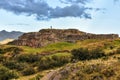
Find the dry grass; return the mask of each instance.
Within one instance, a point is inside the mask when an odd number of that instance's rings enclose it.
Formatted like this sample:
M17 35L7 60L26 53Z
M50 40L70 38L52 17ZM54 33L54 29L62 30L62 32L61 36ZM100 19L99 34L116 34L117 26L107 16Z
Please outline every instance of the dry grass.
M59 69L54 69L58 74L55 75L58 75L59 73L61 71L63 71L63 74L67 69L68 73L69 74L65 74L62 78L64 78L61 80L79 80L79 76L84 76L84 79L82 80L90 80L90 78L94 78L95 76L99 77L101 76L104 78L101 80L120 80L119 73L120 75L120 54L112 54L112 55L102 58L94 60L84 61L80 61L76 63L69 63L68 65L64 66L60 69L58 68ZM0 47L1 49L5 49L11 47L17 47L23 49L22 53L25 54L37 54L35 53L39 54L46 53L44 54L49 53L59 53L57 52L61 51L60 53L63 51L67 51L70 52L71 50L81 48L81 47L91 49L97 48L101 48L106 54L114 53L117 49L118 48L120 48L120 39L112 40L99 40L94 39L90 40L78 41L75 43L71 43L63 42L52 44L51 44L47 46L39 48L33 48L25 46L6 45L1 45ZM44 70L46 71L37 72L39 73L28 76L21 76L19 80L30 80L28 79L34 80L36 79L30 79L33 78L40 74L40 76L44 76L48 74L51 70ZM98 72L92 72L92 73L90 72L92 74L86 74L89 73L89 70L91 71L91 68L88 67L92 65L97 66L98 64L101 65L101 69L100 70L102 71ZM115 73L115 75L110 74L112 75L112 76L108 78L108 77L104 76L106 75L110 75L105 73L108 71L108 73L110 72L108 68L110 67ZM85 73L81 71L80 70L81 67L83 67L83 69L88 68L88 72L86 73L85 71ZM66 54L51 54L49 56L55 55L59 55L62 56ZM4 55L7 54L6 52ZM99 67L100 66L96 67L99 68ZM62 52L64 53L66 52ZM73 78L75 79L72 79Z
M58 75L61 75L62 80L74 80L72 79L76 80L80 80L78 79L83 80L93 80L95 79L90 79L92 78L96 78L95 80L98 80L97 77L100 78L98 77L102 78L99 80L118 80L117 79L120 73L120 66L119 68L120 64L120 62L116 57L116 59L111 56L111 58L110 56L108 60L105 60L101 59L86 61L80 61L76 63L69 64L64 67L60 70L59 70L57 75L56 73L56 75L53 79ZM68 72L65 74L63 73ZM60 73L63 72L62 74Z

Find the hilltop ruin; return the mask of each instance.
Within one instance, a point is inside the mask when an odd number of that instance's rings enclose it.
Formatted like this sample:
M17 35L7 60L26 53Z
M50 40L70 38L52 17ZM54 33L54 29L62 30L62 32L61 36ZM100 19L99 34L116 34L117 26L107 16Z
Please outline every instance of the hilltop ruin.
M75 42L79 40L94 39L114 39L119 38L118 34L93 34L80 31L76 29L43 29L38 32L35 32L25 33L16 40L13 40L15 41L9 43L9 44L21 46L25 46L36 47L36 48L45 46L52 43L63 42Z

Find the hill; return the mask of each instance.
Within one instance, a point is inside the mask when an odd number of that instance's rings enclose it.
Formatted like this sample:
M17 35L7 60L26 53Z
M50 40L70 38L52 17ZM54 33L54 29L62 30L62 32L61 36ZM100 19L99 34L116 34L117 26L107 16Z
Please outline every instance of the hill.
M120 39L102 39L104 40L96 39L86 39L88 40L77 41L76 43L62 42L61 42L50 44L46 46L38 48L34 48L26 46L5 45L1 45L0 48L0 71L3 71L4 75L2 74L0 74L1 75L0 78L1 80L7 77L9 79L4 79L7 80L11 79L16 78L14 79L18 78L18 80L62 80L81 80L79 79L86 80L96 80L106 80L120 80L119 75L120 67L119 69L120 61L119 63L120 57Z
M16 45L5 44L7 45L0 45L0 80L9 80L13 79L18 80L120 80L119 73L120 75L120 39L117 34L95 34L87 33L74 29L60 30L62 29L44 29L37 32L25 33L16 40L10 43L12 44L14 43ZM37 45L39 44L43 45L41 46Z
M23 34L23 32L15 31L10 32L3 30L1 31L0 32L0 41L2 41L9 38L12 39L16 39Z
M23 46L37 47L36 48L45 46L52 43L63 42L71 42L73 43L79 40L94 39L114 39L119 38L117 34L95 34L83 32L76 29L43 29L38 32L36 32L26 33L21 36L16 40L8 44L16 45Z
M88 39L86 40L80 40L75 43L63 42L53 43L43 47L37 48L35 48L27 46L5 45L1 45L0 48L0 71L4 71L1 73L0 74L0 80L8 80L15 78L15 79L18 78L18 80L67 80L94 80L95 77L95 80L105 80L119 80L120 68L119 69L120 63L120 39L106 39L102 40L98 39Z

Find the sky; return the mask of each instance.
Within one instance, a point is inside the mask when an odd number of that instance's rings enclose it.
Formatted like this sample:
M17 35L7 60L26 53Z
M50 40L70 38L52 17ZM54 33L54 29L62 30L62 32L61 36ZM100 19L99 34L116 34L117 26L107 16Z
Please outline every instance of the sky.
M14 31L31 32L39 31L41 29L47 29L51 26L56 29L67 29L72 28L79 29L79 30L91 33L102 34L113 33L120 34L120 1L118 0L0 0L0 30Z

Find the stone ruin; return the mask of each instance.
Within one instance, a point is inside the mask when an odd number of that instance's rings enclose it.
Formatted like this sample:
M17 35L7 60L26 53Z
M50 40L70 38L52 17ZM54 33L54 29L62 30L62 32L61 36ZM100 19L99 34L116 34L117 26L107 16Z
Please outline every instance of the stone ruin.
M34 47L36 48L45 46L49 44L60 42L75 42L79 40L94 39L114 39L119 38L118 34L93 34L80 31L76 29L43 29L38 32L35 32L25 33L16 40L13 40L15 41L9 43L9 44L21 46L27 46Z

